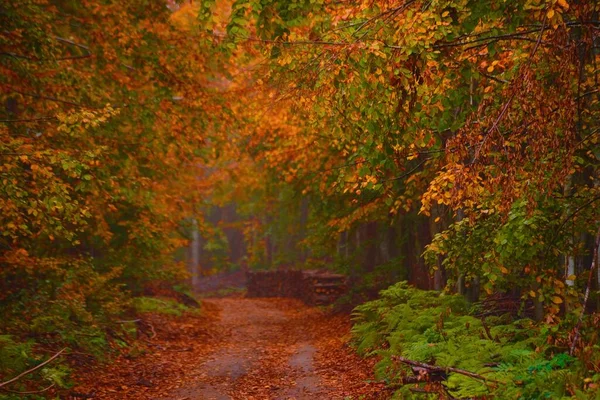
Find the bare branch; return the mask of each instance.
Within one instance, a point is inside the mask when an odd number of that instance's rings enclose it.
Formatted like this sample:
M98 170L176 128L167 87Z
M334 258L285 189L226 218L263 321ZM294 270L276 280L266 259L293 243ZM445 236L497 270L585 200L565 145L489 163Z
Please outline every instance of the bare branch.
M405 364L415 367L420 368L434 372L451 372L459 374L479 380L498 384L503 384L503 382L491 379L476 373L461 369L452 367L442 367L419 362L411 360L401 356L392 356L393 359Z
M32 368L28 370L27 370L13 378L7 381L0 383L0 388L1 388L12 383L29 374L41 368L51 362L62 354L67 348L65 347L51 357L47 360Z

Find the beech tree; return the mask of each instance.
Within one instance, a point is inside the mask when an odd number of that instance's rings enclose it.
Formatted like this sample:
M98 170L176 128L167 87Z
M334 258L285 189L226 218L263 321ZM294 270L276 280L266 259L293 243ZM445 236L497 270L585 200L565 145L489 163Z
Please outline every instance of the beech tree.
M199 218L198 209L203 189L201 184L203 145L222 105L214 101L211 70L219 61L210 48L188 38L188 31L163 2L80 2L28 1L3 4L0 11L0 97L3 103L0 112L0 226L0 296L3 333L65 335L75 343L96 346L77 332L90 331L103 337L103 322L126 307L126 291L140 292L147 282L164 279L184 279L185 269L173 262L173 253L188 241L177 233L183 220L192 216Z
M544 308L549 315L556 315L565 301L575 308L580 301L577 294L585 289L597 227L598 214L597 57L597 5L587 2L547 1L443 1L340 2L235 1L232 5L226 33L217 36L224 50L241 63L248 54L263 56L262 62L248 61L248 72L237 83L253 82L246 101L260 103L247 114L246 122L259 114L251 131L247 126L239 150L261 164L262 169L292 186L297 193L310 196L312 221L329 221L304 242L319 243L324 254L333 255L338 233L353 238L355 246L366 239L381 242L388 224L413 244L403 249L408 276L418 283L420 254L425 248L429 266L438 271L435 279L425 277L420 285L440 288L460 281L469 286L480 285L487 293L518 287L522 296L537 301L539 319ZM224 16L205 2L199 16L208 31ZM378 229L367 234L366 225L379 220Z

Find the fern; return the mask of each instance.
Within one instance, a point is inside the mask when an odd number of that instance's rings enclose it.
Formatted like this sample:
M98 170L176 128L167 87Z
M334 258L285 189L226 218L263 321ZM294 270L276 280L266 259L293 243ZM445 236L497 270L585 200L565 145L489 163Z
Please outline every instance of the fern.
M32 345L32 342L19 343L15 342L12 336L6 335L0 335L0 375L6 376L13 375L17 372L25 370L32 360L30 357Z
M470 308L462 296L415 289L402 282L380 292L380 299L363 304L355 309L353 316L355 324L352 331L355 345L361 354L377 355L376 376L383 381L390 383L398 382L402 376L413 373L410 369L393 361L393 355L400 355L409 359L440 366L464 369L503 383L499 385L491 385L461 374L449 373L444 383L451 395L457 398L488 398L530 400L539 399L559 399L580 388L588 372L566 353L549 349L546 340L548 329L527 319L513 321L507 316L491 317L487 319L485 329L481 320L470 315ZM402 387L393 398L415 398L419 396Z

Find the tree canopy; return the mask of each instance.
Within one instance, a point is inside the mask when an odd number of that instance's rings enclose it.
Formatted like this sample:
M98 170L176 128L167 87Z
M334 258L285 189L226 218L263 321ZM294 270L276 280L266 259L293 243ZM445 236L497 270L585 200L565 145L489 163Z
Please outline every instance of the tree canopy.
M340 2L325 0L251 0L186 2L25 0L0 5L0 209L0 333L17 337L32 335L44 343L64 342L94 350L107 338L106 324L129 307L129 298L156 282L182 283L187 275L180 255L197 226L204 241L202 249L221 268L235 263L226 259L232 229L243 235L243 256L234 262L258 269L284 266L323 267L345 272L366 297L402 279L420 288L465 294L471 301L511 294L531 318L553 326L569 322L568 353L590 358L596 349L592 332L598 321L598 243L600 236L599 17L600 5L584 0L401 0ZM214 210L235 207L235 219L215 223ZM81 335L98 335L100 342L81 340Z

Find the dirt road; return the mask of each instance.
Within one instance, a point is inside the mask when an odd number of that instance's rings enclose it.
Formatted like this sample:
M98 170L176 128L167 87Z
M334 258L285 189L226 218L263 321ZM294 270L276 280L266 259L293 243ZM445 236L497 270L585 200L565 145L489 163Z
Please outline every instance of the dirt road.
M205 301L215 305L221 310L219 327L224 342L198 366L200 380L197 385L176 390L169 399L191 398L224 400L232 398L242 399L257 396L278 399L307 399L322 398L327 388L315 371L314 356L316 349L309 327L301 327L293 320L299 317L298 310L284 300L275 301L248 299L217 299Z
M311 308L291 299L264 299L224 298L203 300L203 308L210 317L181 317L166 324L160 319L149 320L157 334L148 342L152 350L139 357L125 357L117 361L114 370L100 371L93 377L94 381L80 386L78 390L83 393L94 393L96 398L174 400L236 400L271 399L275 400L334 399L384 399L389 397L381 385L366 382L373 379L371 363L360 359L347 344L349 328L347 316L329 316L317 308Z

